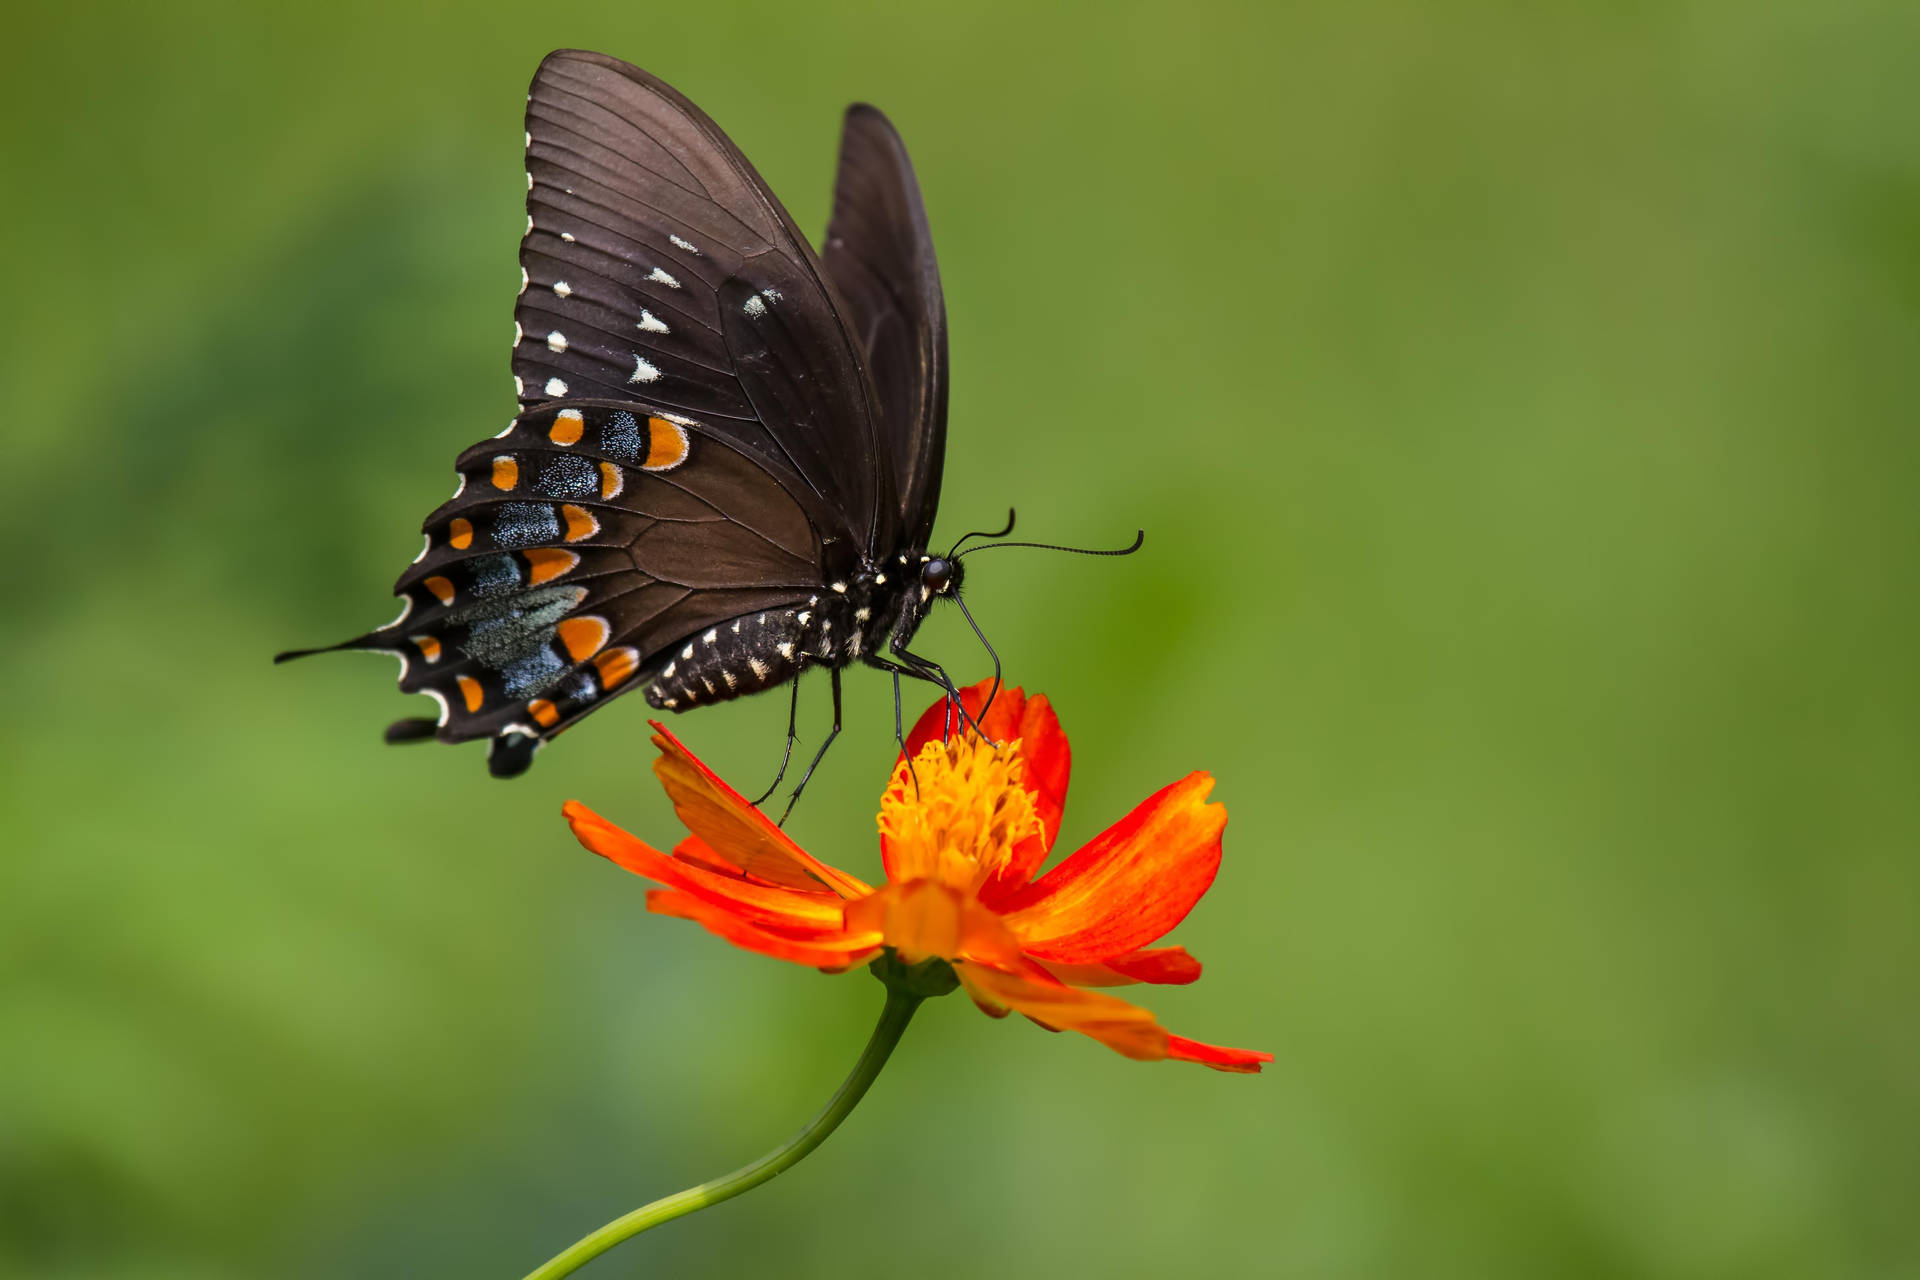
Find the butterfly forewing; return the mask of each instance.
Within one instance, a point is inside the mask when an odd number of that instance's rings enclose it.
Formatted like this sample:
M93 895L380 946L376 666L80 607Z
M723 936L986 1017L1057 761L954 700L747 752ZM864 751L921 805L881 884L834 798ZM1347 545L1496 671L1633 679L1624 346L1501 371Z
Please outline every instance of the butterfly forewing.
M820 259L845 305L846 318L866 351L895 470L901 537L911 546L924 547L930 535L940 488L946 426L948 384L946 315L938 267L923 201L905 146L883 112L861 103L848 109L844 122L832 213Z
M670 415L690 418L795 473L843 517L865 549L891 548L898 505L889 446L870 405L865 355L845 327L810 248L750 164L698 108L647 72L603 55L564 50L547 57L533 80L527 109L529 226L522 244L523 289L516 310L514 373L523 404L587 397L643 400Z

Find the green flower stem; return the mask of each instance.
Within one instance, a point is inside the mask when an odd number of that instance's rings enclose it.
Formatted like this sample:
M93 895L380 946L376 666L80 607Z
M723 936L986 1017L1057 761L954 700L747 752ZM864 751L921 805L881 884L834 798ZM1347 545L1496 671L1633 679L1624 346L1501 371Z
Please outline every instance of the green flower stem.
M792 1167L822 1143L855 1108L891 1056L923 996L889 985L885 1006L865 1050L841 1086L820 1112L783 1145L732 1173L660 1199L617 1218L589 1234L528 1275L525 1280L547 1280L568 1275L612 1247L641 1232L748 1191Z

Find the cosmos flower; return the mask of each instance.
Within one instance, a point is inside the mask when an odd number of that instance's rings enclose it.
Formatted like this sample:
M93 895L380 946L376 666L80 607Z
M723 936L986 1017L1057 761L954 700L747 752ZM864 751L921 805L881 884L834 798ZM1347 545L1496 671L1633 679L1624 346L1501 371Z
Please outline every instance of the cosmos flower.
M896 976L911 971L929 995L959 983L982 1010L997 1018L1016 1010L1048 1029L1078 1031L1132 1059L1194 1061L1222 1071L1257 1072L1272 1054L1209 1045L1168 1033L1148 1010L1094 988L1194 982L1202 966L1181 946L1153 946L1188 914L1210 886L1219 866L1226 809L1207 800L1214 779L1199 771L1163 788L1037 879L1059 829L1070 772L1070 746L1047 699L1005 687L988 708L985 682L961 695L986 736L961 727L943 699L919 718L882 796L878 820L885 883L876 887L812 857L655 721L656 772L690 834L666 855L574 801L563 810L577 838L590 850L665 887L647 893L648 910L694 921L740 948L835 973L877 959Z

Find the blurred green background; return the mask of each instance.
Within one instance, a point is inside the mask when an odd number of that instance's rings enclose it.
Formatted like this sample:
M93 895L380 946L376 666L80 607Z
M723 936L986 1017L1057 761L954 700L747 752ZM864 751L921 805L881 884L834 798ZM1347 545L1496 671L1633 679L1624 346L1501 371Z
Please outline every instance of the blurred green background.
M1188 768L1211 768L1233 817L1218 887L1176 935L1211 965L1198 986L1143 994L1176 1032L1278 1053L1260 1079L1139 1063L947 1000L926 1010L869 1101L817 1157L763 1191L624 1247L605 1273L694 1276L1891 1277L1920 1273L1920 734L1920 148L1920 7L1725 4L632 5L49 5L15 14L3 51L7 426L4 850L0 873L0 1273L37 1278L512 1277L623 1209L736 1165L786 1135L838 1082L880 1005L878 986L765 962L643 909L643 885L579 849L557 816L573 796L664 842L678 829L652 780L639 699L587 721L512 785L486 778L481 747L386 749L379 729L407 713L384 658L270 667L269 654L376 625L459 450L507 421L525 81L551 47L600 48L658 71L711 111L817 236L846 102L883 104L913 147L947 275L955 375L943 536L1020 512L1026 534L1101 545L1148 528L1146 553L1117 563L1029 553L977 561L969 596L1019 681L1053 696L1077 745L1070 845ZM810 849L873 876L872 814L891 751L887 681L852 679L849 728L792 823ZM786 707L770 696L678 721L694 748L746 785L771 775ZM971 679L987 667L958 617L942 616L921 645ZM807 686L808 738L825 726L825 683Z

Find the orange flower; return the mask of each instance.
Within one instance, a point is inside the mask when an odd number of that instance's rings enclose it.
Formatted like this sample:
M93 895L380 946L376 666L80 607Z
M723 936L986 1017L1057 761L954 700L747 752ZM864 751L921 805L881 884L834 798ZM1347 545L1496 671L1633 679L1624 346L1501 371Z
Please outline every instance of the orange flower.
M669 857L571 800L562 811L585 847L668 888L648 892L649 910L692 920L743 949L837 973L890 952L904 966L947 964L978 1006L994 1017L1016 1009L1048 1029L1081 1031L1131 1059L1194 1061L1223 1071L1257 1072L1272 1054L1204 1044L1169 1034L1147 1010L1088 987L1193 982L1202 968L1183 948L1150 946L1180 922L1212 883L1220 861L1225 807L1205 802L1214 779L1200 771L1162 789L1078 851L1035 880L1059 828L1071 765L1068 742L1047 700L1006 687L980 725L996 747L969 730L942 737L949 713L942 700L917 723L883 796L878 820L887 882L878 888L814 859L655 722L656 772L690 833ZM987 698L984 681L961 695L977 719Z

